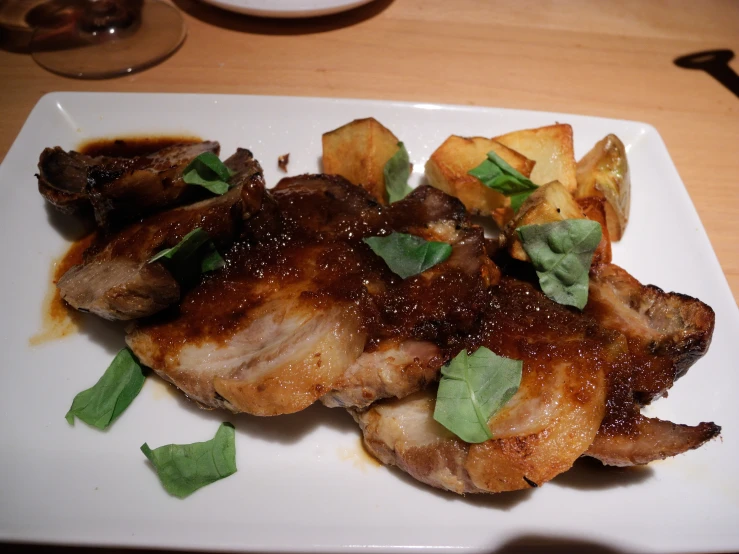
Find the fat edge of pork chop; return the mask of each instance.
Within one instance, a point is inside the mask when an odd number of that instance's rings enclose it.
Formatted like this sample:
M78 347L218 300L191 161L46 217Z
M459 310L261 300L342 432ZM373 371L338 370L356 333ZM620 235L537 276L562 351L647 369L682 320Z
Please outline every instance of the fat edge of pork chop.
M720 434L721 428L710 421L691 426L642 416L640 406L666 394L675 381L686 373L691 366L708 351L716 319L713 310L701 301L682 294L665 292L657 287L640 283L623 269L613 264L604 264L591 267L589 301L584 311L606 328L618 331L626 337L630 351L636 358L635 363L610 377L609 404L607 414L594 442L585 454L600 460L605 465L626 466L644 464L676 455L697 448Z
M211 152L217 155L220 149L219 142L207 141L198 143L171 145L148 155L129 158L119 158L106 156L90 157L74 151L65 151L59 147L45 149L40 156L37 176L39 191L44 198L63 213L83 215L92 209L99 226L119 225L165 208L198 200L208 196L204 188L188 186L182 179L182 170L197 156L205 152Z
M605 465L622 467L647 464L656 460L661 460L681 454L699 447L720 434L722 428L710 422L703 422L694 426L678 424L654 418L648 418L640 414L635 414L633 423L629 432L608 434L600 432L584 455L598 459Z
M642 353L663 362L649 371L643 371L634 376L633 389L637 400L642 404L647 404L665 394L675 381L685 374L692 365L706 353L710 345L715 325L715 313L709 306L699 300L680 293L668 293L653 285L643 285L626 271L615 264L599 264L592 267L590 273L589 297L584 312L598 321L603 327L619 331L628 338L630 351Z
M380 397L411 394L436 378L445 357L430 338L445 332L437 311L444 308L441 294L434 295L429 314L415 312L417 294L466 272L485 289L494 276L480 229L467 229L458 215L457 200L436 197L444 194L424 189L413 193L401 207L405 218L381 207L363 191L335 176L310 175L285 179L267 196L275 198L280 209L272 215L283 218L277 226L256 213L249 226L258 221L261 228L251 234L262 235L263 228L276 229L274 237L267 235L232 252L228 270L213 275L183 299L178 316L165 321L146 323L129 333L128 343L141 360L203 405L262 415L296 412L319 399L332 406L366 405ZM361 242L361 237L395 229L409 230L413 223L420 227L417 232L456 241L456 251L447 261L421 276L404 281L391 274L383 262ZM474 322L474 315L459 308L455 319L462 325L466 316ZM420 329L420 337L402 334L406 325ZM398 321L382 319L388 309ZM383 332L370 331L381 319ZM400 287L398 295L388 293L392 287ZM477 264L466 258L473 255L479 258ZM395 303L406 297L408 306ZM337 328L347 335L339 338Z
M249 151L240 149L225 163L237 173L231 179L232 189L224 195L160 213L128 226L121 230L99 239L86 251L83 264L70 268L57 283L62 298L75 309L93 313L108 320L130 320L153 315L180 299L180 285L163 263L147 261L158 251L174 246L188 233L199 226L207 232L221 252L229 246L241 230L241 221L259 208L264 188L260 167Z

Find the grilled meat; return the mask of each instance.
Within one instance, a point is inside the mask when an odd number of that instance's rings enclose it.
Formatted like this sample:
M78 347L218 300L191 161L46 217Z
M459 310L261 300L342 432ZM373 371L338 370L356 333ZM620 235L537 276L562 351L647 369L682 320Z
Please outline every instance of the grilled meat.
M498 276L486 253L482 230L467 223L461 203L430 187L419 188L402 201L384 208L363 191L339 177L311 175L282 180L247 225L244 240L227 253L228 266L206 278L183 298L178 311L137 325L126 341L141 360L201 404L262 415L298 412L323 396L329 405L363 406L380 397L413 393L432 380L449 352L457 351L464 336L476 328L484 303L484 292ZM387 234L392 231L408 232L454 244L451 258L420 275L404 280L394 274L362 241L363 237ZM381 359L385 367L373 367L372 363Z
M73 151L67 152L59 147L45 149L40 156L38 182L40 193L51 203L65 213L80 214L93 210L97 223L103 227L123 224L168 207L184 204L208 197L210 193L201 187L188 186L182 179L183 169L196 157L205 152L219 153L220 147L216 141L188 144L179 144L166 147L149 155L130 158L122 158L103 156L91 157Z
M481 333L470 340L470 347L486 346L498 354L523 361L523 378L518 392L488 423L495 438L480 444L467 445L433 420L434 388L407 398L377 403L365 411L350 410L362 429L367 448L385 464L396 465L424 483L456 492L497 492L538 486L569 468L580 455L592 456L609 465L632 465L672 456L697 447L719 434L721 428L709 422L692 427L644 417L639 412L639 399L643 390L656 390L650 383L657 382L661 391L669 388L705 348L696 346L709 344L714 322L710 308L693 299L644 287L618 267L599 267L590 288L595 302L586 315L553 303L527 283L506 277L490 291L490 307L485 313ZM605 295L613 287L621 291L621 295ZM645 298L651 303L651 310L643 309ZM669 324L663 318L663 313L672 313ZM643 301L634 303L634 294Z
M220 251L226 250L240 234L243 220L260 208L264 189L261 169L248 150L240 150L226 161L226 165L236 173L231 179L232 189L226 194L186 206L172 209L149 217L115 232L100 235L85 253L83 264L73 267L62 276L57 285L64 300L78 310L90 312L109 320L129 320L151 315L178 301L180 296L180 284L161 261L147 263L155 253L175 245L188 233L198 227L206 231Z
M605 331L592 321L550 301L529 284L504 277L498 286L491 288L488 307L480 333L470 339L469 350L484 346L505 357L524 360L522 381L517 394L488 422L495 439L479 444L464 443L433 420L435 388L408 399L378 403L365 412L353 412L362 429L367 448L384 462L396 465L427 484L460 493L509 491L539 485L569 468L592 443L605 412L606 373L617 364L627 347L615 333Z
M599 432L593 442L584 455L600 460L604 465L619 466L628 466L639 465L677 455L699 447L720 434L721 428L713 423L704 422L694 426L683 425L653 418L648 418L634 411L628 432Z
M711 308L699 300L677 293L667 293L652 285L643 285L621 268L613 264L593 265L590 274L589 299L584 311L598 321L603 327L619 331L628 337L630 351L649 358L649 368L645 371L635 371L629 381L638 403L646 404L661 396L699 359L707 352L713 334L715 315Z
M651 285L643 285L621 268L612 264L593 265L590 274L589 300L584 312L604 327L622 333L627 342L630 355L634 362L609 375L608 409L595 441L585 454L601 460L604 464L621 466L641 464L675 455L698 447L720 433L720 427L712 423L701 423L695 426L681 425L641 416L640 407L666 394L669 388L708 350L714 329L715 315L710 307L696 299L677 293L667 293Z
M243 149L225 162L235 173L228 194L175 208L208 195L202 188L185 186L181 170L201 152L220 150L217 142L170 146L151 155L132 158L92 157L56 148L44 150L39 163L39 191L52 203L67 214L93 211L101 231L80 265L69 270L58 283L63 298L74 307L109 319L128 320L150 317L130 326L127 342L139 359L202 405L267 416L299 411L318 400L330 407L347 407L361 427L367 448L386 464L396 465L426 484L460 493L508 491L539 486L571 467L578 456L592 456L609 465L643 464L694 449L721 432L713 422L687 426L642 416L640 407L660 397L708 350L714 325L714 312L701 301L641 284L616 265L598 262L591 268L590 299L583 313L551 302L525 276L530 269L511 264L505 277L487 255L499 249L469 222L462 203L431 187L420 187L401 201L386 207L338 176L308 175L283 179L272 191L266 192L259 164ZM472 351L481 346L524 363L519 392L488 422L494 438L479 444L464 443L432 418L440 367L463 348ZM393 273L361 240L393 232L408 233L454 245L450 259L405 281ZM166 264L148 261L156 252L172 246L197 226L207 231L228 262L184 292Z
M45 148L42 153L38 164L39 174L36 175L40 194L60 211L70 215L86 215L92 212L87 190L87 176L89 168L96 163L96 159L73 151L66 152L61 147ZM111 159L111 164L115 160Z
M438 379L440 369L445 361L441 349L431 342L410 339L402 340L387 339L379 343L375 349L361 354L347 369L333 386L333 390L319 399L328 407L350 407L363 408L382 398L402 398L425 387Z

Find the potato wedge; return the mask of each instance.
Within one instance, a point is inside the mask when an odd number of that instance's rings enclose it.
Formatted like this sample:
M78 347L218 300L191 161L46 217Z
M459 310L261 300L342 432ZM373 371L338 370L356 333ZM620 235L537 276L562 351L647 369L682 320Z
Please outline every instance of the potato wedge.
M528 178L534 165L533 161L493 140L481 137L463 137L452 135L445 140L430 157L425 167L425 174L431 185L461 200L470 212L479 215L495 215L496 210L503 211L510 205L510 200L501 194L485 186L468 172L484 161L488 152L494 151L514 168Z
M506 225L505 232L509 253L513 258L523 261L530 261L516 232L516 228L524 225L549 223L569 219L583 219L585 216L581 208L567 189L557 181L553 181L540 187L525 200L515 218Z
M603 263L610 263L612 260L612 253L610 236L606 221L606 207L607 203L604 197L586 197L575 200L582 210L585 217L590 220L600 223L602 231L602 235L601 240L593 255L592 264Z
M617 241L621 239L628 222L630 205L630 174L624 146L617 136L610 134L595 145L577 164L577 188L575 194L576 198L597 197L605 197L606 223L612 240Z
M512 132L493 139L499 142L532 160L536 163L529 177L536 185L543 185L552 181L559 181L569 192L574 193L577 187L572 128L569 124L557 124L549 126Z
M355 120L334 130L322 135L323 163L323 173L341 175L355 185L361 186L383 204L387 204L387 199L383 171L386 163L398 150L399 139L389 130L373 118Z

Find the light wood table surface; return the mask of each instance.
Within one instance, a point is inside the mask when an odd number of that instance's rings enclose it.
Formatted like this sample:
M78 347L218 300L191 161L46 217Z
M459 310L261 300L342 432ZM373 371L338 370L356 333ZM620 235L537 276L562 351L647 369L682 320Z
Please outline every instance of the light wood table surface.
M38 67L26 54L0 51L0 158L4 156L34 104L45 93L58 90L172 92L297 95L423 101L553 111L644 121L654 125L661 134L699 212L735 297L739 298L739 190L739 99L704 72L681 69L671 63L676 56L720 47L739 51L739 2L731 0L641 1L592 2L588 1L380 0L347 13L311 20L268 20L233 14L193 0L173 0L185 17L190 33L182 48L162 64L137 74L103 81L84 81L58 77Z

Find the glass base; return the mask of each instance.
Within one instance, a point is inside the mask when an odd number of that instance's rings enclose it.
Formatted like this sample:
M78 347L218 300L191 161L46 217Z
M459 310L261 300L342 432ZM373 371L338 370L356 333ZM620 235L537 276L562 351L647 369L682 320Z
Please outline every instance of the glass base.
M72 4L55 13L48 23L36 27L30 45L32 57L39 65L52 72L65 76L86 79L100 79L128 74L153 66L167 58L182 44L186 35L186 28L182 17L176 8L159 0L141 0L130 2L119 0L99 0ZM97 10L97 14L91 14L91 10ZM108 12L99 15L108 8Z

